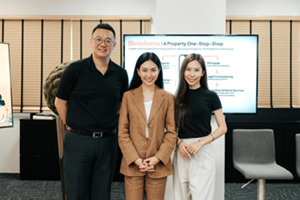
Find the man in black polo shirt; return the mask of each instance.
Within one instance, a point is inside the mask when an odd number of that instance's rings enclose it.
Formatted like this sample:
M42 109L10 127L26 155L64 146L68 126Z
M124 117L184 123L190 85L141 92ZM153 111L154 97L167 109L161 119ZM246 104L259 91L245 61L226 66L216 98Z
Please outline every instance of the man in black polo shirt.
M118 139L116 129L118 120L117 115L118 108L124 92L128 89L128 77L125 70L110 60L111 53L116 45L116 38L114 29L108 24L99 24L93 29L90 41L92 49L92 55L87 58L74 62L66 69L61 78L55 101L55 105L62 120L68 126L65 134L63 155L65 183L67 199L72 200L110 200L111 185L117 157L118 147Z

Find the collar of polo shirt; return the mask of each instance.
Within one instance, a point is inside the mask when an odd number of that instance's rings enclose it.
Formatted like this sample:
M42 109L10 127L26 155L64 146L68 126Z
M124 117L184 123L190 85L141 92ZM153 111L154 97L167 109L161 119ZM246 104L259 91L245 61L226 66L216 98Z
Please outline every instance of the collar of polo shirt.
M92 53L88 60L88 68L92 71L98 71L94 63L92 57ZM106 73L110 71L115 71L115 66L113 62L112 62L110 58L109 65L109 66Z

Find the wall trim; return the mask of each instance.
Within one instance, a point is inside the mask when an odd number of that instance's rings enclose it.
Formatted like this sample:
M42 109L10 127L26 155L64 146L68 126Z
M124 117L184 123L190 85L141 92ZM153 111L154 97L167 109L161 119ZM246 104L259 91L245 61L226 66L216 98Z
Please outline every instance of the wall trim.
M279 20L286 21L294 20L296 21L300 21L300 16L226 16L226 20L258 20L267 21L274 20L279 21L277 20L281 21Z

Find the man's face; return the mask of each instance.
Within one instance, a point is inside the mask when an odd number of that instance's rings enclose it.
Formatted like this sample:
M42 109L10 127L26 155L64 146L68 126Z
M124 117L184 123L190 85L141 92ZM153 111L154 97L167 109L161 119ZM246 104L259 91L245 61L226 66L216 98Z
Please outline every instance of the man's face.
M94 33L93 32L92 37L90 40L93 55L99 58L105 58L109 59L112 52L116 44L115 39L113 34L110 30L104 29L96 29Z

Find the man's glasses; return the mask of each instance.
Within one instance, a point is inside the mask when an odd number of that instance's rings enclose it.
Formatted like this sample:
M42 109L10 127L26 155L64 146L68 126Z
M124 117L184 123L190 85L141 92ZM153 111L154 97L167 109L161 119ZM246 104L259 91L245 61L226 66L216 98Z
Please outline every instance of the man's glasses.
M98 45L102 44L103 41L104 43L104 44L108 46L112 45L114 41L110 39L107 39L103 40L102 38L98 37L94 38L93 38L96 44Z

